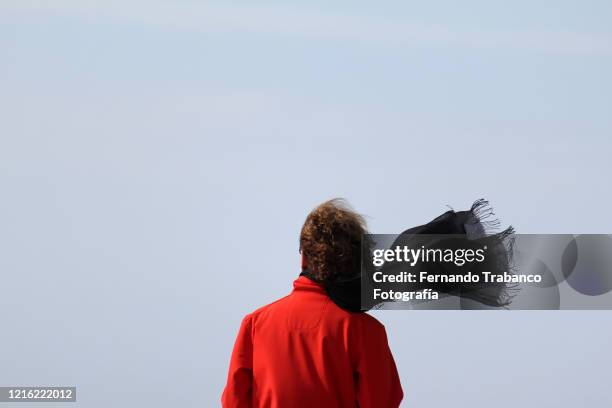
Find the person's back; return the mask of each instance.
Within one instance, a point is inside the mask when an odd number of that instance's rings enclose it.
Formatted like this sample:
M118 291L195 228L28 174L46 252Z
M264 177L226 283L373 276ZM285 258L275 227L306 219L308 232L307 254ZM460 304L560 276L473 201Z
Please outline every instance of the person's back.
M346 311L334 303L327 295L322 284L305 276L301 276L293 282L294 289L291 294L246 316L243 321L233 350L227 384L222 397L223 407L268 407L272 408L297 407L398 407L403 395L395 364L388 346L384 326L368 314ZM315 260L317 255L305 249L309 246L309 235L302 229L301 241L304 270L308 267L308 251ZM337 202L330 202L322 205L333 206L326 211L348 211L337 207ZM321 271L324 267L315 264L310 266ZM336 228L335 233L342 233L342 229Z

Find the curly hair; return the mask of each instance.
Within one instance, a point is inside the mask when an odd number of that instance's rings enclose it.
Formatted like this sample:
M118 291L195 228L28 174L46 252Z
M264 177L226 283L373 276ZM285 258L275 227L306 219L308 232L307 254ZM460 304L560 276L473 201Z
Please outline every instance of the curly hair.
M344 277L349 277L360 273L361 263L362 240L364 235L368 233L365 220L361 215L353 211L346 200L338 198L324 202L314 209L307 217L301 230L300 239L300 251L307 259L311 275L318 281L322 282Z

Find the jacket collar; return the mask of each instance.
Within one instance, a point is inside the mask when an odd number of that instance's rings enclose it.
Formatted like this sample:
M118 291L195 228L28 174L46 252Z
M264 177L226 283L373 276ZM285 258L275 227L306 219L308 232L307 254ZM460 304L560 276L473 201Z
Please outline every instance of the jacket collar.
M312 291L322 293L326 293L322 285L310 279L305 276L301 275L293 282L294 291Z

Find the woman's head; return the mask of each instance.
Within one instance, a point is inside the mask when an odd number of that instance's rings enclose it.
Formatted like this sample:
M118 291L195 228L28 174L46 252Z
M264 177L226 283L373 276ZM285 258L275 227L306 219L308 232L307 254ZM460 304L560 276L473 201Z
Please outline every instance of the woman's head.
M367 234L366 223L363 217L354 211L345 200L336 198L325 202L314 209L307 217L300 234L300 250L305 261L305 265L310 271L312 277L319 281L323 281L352 276L359 273L361 265L362 241L364 234Z

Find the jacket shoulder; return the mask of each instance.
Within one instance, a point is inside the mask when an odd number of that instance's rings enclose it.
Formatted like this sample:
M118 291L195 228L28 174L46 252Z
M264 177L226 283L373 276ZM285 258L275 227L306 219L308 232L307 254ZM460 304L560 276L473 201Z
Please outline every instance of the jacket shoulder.
M270 303L260 307L249 313L244 317L244 320L253 320L255 319L266 312L280 304L285 302L289 297L291 295L287 295L274 301Z
M337 320L346 321L351 326L360 328L364 330L380 331L385 329L383 324L373 316L365 312L353 312L341 308L330 300L330 304L331 314L335 316Z
M365 312L360 313L352 313L353 325L356 326L364 332L381 333L385 333L385 326L377 319L373 316Z

